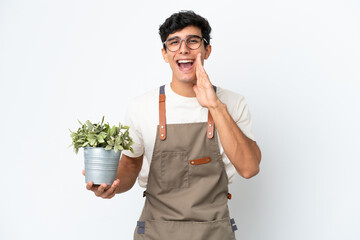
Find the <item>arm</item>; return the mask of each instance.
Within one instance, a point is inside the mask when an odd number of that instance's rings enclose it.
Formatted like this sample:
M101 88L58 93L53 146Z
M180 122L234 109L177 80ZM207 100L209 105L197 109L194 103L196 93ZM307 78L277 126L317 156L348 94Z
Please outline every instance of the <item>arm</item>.
M117 179L119 179L120 183L116 190L116 193L122 193L127 191L131 189L133 186L139 174L142 167L143 159L143 155L139 156L141 157L133 158L129 157L123 154L120 160L117 173Z
M261 153L259 148L255 142L247 137L243 133L234 121L228 112L225 104L218 100L216 105L208 108L212 115L219 134L220 140L224 149L225 153L236 169L239 174L245 178L250 178L256 175L259 171L259 166L261 159Z
M211 83L201 63L201 57L199 53L196 62L196 71L197 83L193 87L198 101L201 106L208 108L213 118L218 131L221 142L225 153L236 169L239 174L245 178L250 178L258 173L261 156L260 150L255 142L245 136L236 124L228 112L226 105L219 100L214 91Z
M115 196L115 194L120 193L126 192L132 188L137 178L142 166L143 160L143 155L139 156L141 157L133 158L129 157L123 154L119 162L117 173L117 178L111 186L108 186L104 183L98 186L94 185L92 182L88 182L86 186L87 189L94 192L95 195L102 198L109 199ZM84 170L83 173L84 175Z

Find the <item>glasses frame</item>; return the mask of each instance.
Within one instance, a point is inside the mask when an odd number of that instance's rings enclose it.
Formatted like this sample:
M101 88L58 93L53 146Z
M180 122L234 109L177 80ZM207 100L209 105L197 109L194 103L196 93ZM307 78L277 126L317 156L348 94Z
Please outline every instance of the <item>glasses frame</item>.
M169 52L174 52L178 51L181 47L182 41L184 41L187 47L192 50L195 50L201 47L202 40L203 42L204 40L207 44L209 42L203 37L202 37L195 35L190 35L192 36L188 36L188 37L183 39L179 39L180 42L179 47L177 50L173 51L168 48L166 44L169 40L173 40L175 38L171 38L163 42L164 47L165 49L171 51ZM189 47L187 43L187 39L192 38L190 37L195 37L199 38L201 42L199 46L200 47L198 47L194 49Z

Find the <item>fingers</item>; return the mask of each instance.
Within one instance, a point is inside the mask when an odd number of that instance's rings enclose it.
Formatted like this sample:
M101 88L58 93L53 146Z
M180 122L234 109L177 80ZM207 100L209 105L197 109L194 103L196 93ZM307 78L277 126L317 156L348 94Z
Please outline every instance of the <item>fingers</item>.
M201 53L198 53L196 61L197 63L196 68L197 66L197 71L198 69L201 73L205 73L205 70L202 63L201 58Z
M193 85L193 89L196 95L198 95L198 89L197 85Z
M106 190L107 188L107 184L103 183L101 185L97 187L96 191L94 191L95 195L99 197L103 197L102 196Z
M98 192L104 192L107 187L107 184L103 183L98 187Z
M208 80L208 76L202 64L201 57L201 53L198 53L196 60L196 75L197 81L198 81L202 84L203 84Z
M198 53L196 58L197 66L202 67L201 58L201 53Z
M86 185L86 189L90 191L93 191L94 192L96 196L100 196L104 191L107 186L105 183L101 185L93 185L95 184L91 181L89 181Z
M116 190L120 183L120 180L118 179L114 181L110 188L108 188L101 196L102 198L109 199L116 195Z
M93 186L93 181L92 183L91 181L86 184L86 189L88 190L92 190Z
M104 198L105 199L109 199L115 196L117 187L119 186L120 182L120 180L118 179L116 180L115 180L111 186L108 186L108 185L104 183L100 185L97 186L92 183L94 182L88 182L86 185L87 190L94 192L94 194L98 197Z
M201 76L202 71L201 71L203 67L202 68L201 59L201 54L200 52L197 56L196 61L196 75L197 81L201 81L202 80L201 77L203 76Z
M196 58L196 73L200 73L203 68L201 61L201 53L198 53L197 57Z
M83 168L82 173L85 177L85 169L84 170Z

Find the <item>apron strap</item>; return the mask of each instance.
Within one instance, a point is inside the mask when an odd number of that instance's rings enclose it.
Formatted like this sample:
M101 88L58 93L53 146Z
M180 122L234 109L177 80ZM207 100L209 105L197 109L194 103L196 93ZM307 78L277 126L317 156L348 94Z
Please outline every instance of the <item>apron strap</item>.
M166 100L165 93L165 85L164 85L160 87L159 94L159 136L161 140L165 140L166 138L166 121L165 102L165 98Z
M207 132L207 137L210 139L212 139L214 134L214 121L210 112L209 110L208 112L208 117ZM216 94L216 86L213 85L213 87Z
M165 102L166 99L165 94L165 85L162 85L159 90L159 137L162 141L166 139L166 121ZM210 111L208 111L208 115L207 132L207 136L209 139L213 138L214 132L214 121L211 115ZM216 94L216 86L213 85L213 87Z

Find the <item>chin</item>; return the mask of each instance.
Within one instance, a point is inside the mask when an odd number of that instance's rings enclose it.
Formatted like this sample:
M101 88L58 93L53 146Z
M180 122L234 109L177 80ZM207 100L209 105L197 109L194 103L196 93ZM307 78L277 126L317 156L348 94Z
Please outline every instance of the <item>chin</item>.
M185 83L196 83L196 77L192 76L181 76L178 78L180 82Z
M180 79L180 82L185 83L190 83L195 84L196 83L196 79Z

